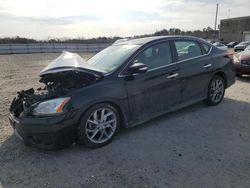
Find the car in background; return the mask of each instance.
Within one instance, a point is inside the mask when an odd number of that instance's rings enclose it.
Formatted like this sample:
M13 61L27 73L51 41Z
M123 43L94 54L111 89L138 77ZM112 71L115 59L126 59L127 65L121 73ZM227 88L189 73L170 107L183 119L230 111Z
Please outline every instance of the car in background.
M245 41L241 42L235 46L234 47L234 51L237 52L244 51L247 46L250 45L250 41Z
M239 53L235 54L233 60L234 58L234 65L236 73L236 76L240 77L241 76L245 74L246 75L250 75L250 45L248 45L245 49L245 50Z
M215 42L214 44L213 42L213 45L222 50L228 50L228 47L225 45L219 42Z
M237 41L233 41L227 44L228 49L229 48L234 48L234 46L235 46L239 43Z
M40 82L44 85L43 89L36 90L32 89L18 92L10 107L9 119L15 133L25 144L45 149L57 149L65 147L77 142L93 148L100 147L110 143L121 127L131 127L171 111L176 110L203 100L207 105L212 106L218 105L224 98L225 90L235 82L235 75L232 60L226 51L221 50L201 39L187 36L164 36L135 39L121 42L110 46L93 56L88 61L84 61L79 55L73 53L65 52L40 72Z
M123 39L119 39L114 42L113 45L115 45L119 43L124 42L130 40L129 38L121 38Z

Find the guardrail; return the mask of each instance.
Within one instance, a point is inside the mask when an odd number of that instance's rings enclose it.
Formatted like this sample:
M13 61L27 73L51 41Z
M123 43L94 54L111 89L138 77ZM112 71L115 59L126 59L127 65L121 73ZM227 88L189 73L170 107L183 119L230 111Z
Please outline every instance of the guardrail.
M111 45L111 43L105 43L85 44L78 44L58 43L29 43L27 44L0 44L0 54L18 54L37 53L60 53L65 50L67 51L80 53L87 52L95 53L100 51L105 48Z

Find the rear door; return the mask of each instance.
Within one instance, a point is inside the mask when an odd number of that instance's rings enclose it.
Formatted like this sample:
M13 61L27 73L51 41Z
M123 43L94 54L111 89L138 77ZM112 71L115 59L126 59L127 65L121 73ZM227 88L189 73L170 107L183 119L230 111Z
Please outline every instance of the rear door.
M171 108L176 105L180 102L180 89L179 68L177 64L173 64L171 50L169 42L162 42L153 45L143 50L131 63L132 64L136 62L145 63L148 67L148 72L139 74L125 77L126 86L129 100L130 109L132 117L135 122L143 121L152 117L160 114L167 111Z
M180 69L181 85L181 102L184 103L190 101L200 100L205 97L207 93L206 93L208 85L213 69L213 63L209 55L211 48L212 47L208 45L194 40L186 40L182 39L180 40L176 39L178 40L174 40L174 43L176 50L177 61L179 65Z

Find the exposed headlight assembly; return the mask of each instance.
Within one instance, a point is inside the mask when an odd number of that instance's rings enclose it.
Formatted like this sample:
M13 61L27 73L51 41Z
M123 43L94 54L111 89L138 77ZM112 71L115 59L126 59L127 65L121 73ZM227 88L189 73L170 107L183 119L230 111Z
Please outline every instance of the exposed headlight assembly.
M40 116L47 115L54 115L62 113L65 105L70 101L70 98L68 97L64 98L59 98L45 101L38 104L33 110L32 114L35 115L42 115Z

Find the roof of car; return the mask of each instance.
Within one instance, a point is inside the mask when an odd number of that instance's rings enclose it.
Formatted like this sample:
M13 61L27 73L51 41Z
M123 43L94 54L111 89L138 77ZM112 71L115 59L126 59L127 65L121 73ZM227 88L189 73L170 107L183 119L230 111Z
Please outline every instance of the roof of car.
M133 44L141 45L151 42L164 39L175 38L183 38L196 39L200 39L195 37L190 36L178 35L169 35L167 36L157 36L149 37L134 39L127 39L129 40L119 42L114 44L114 45L118 45Z

